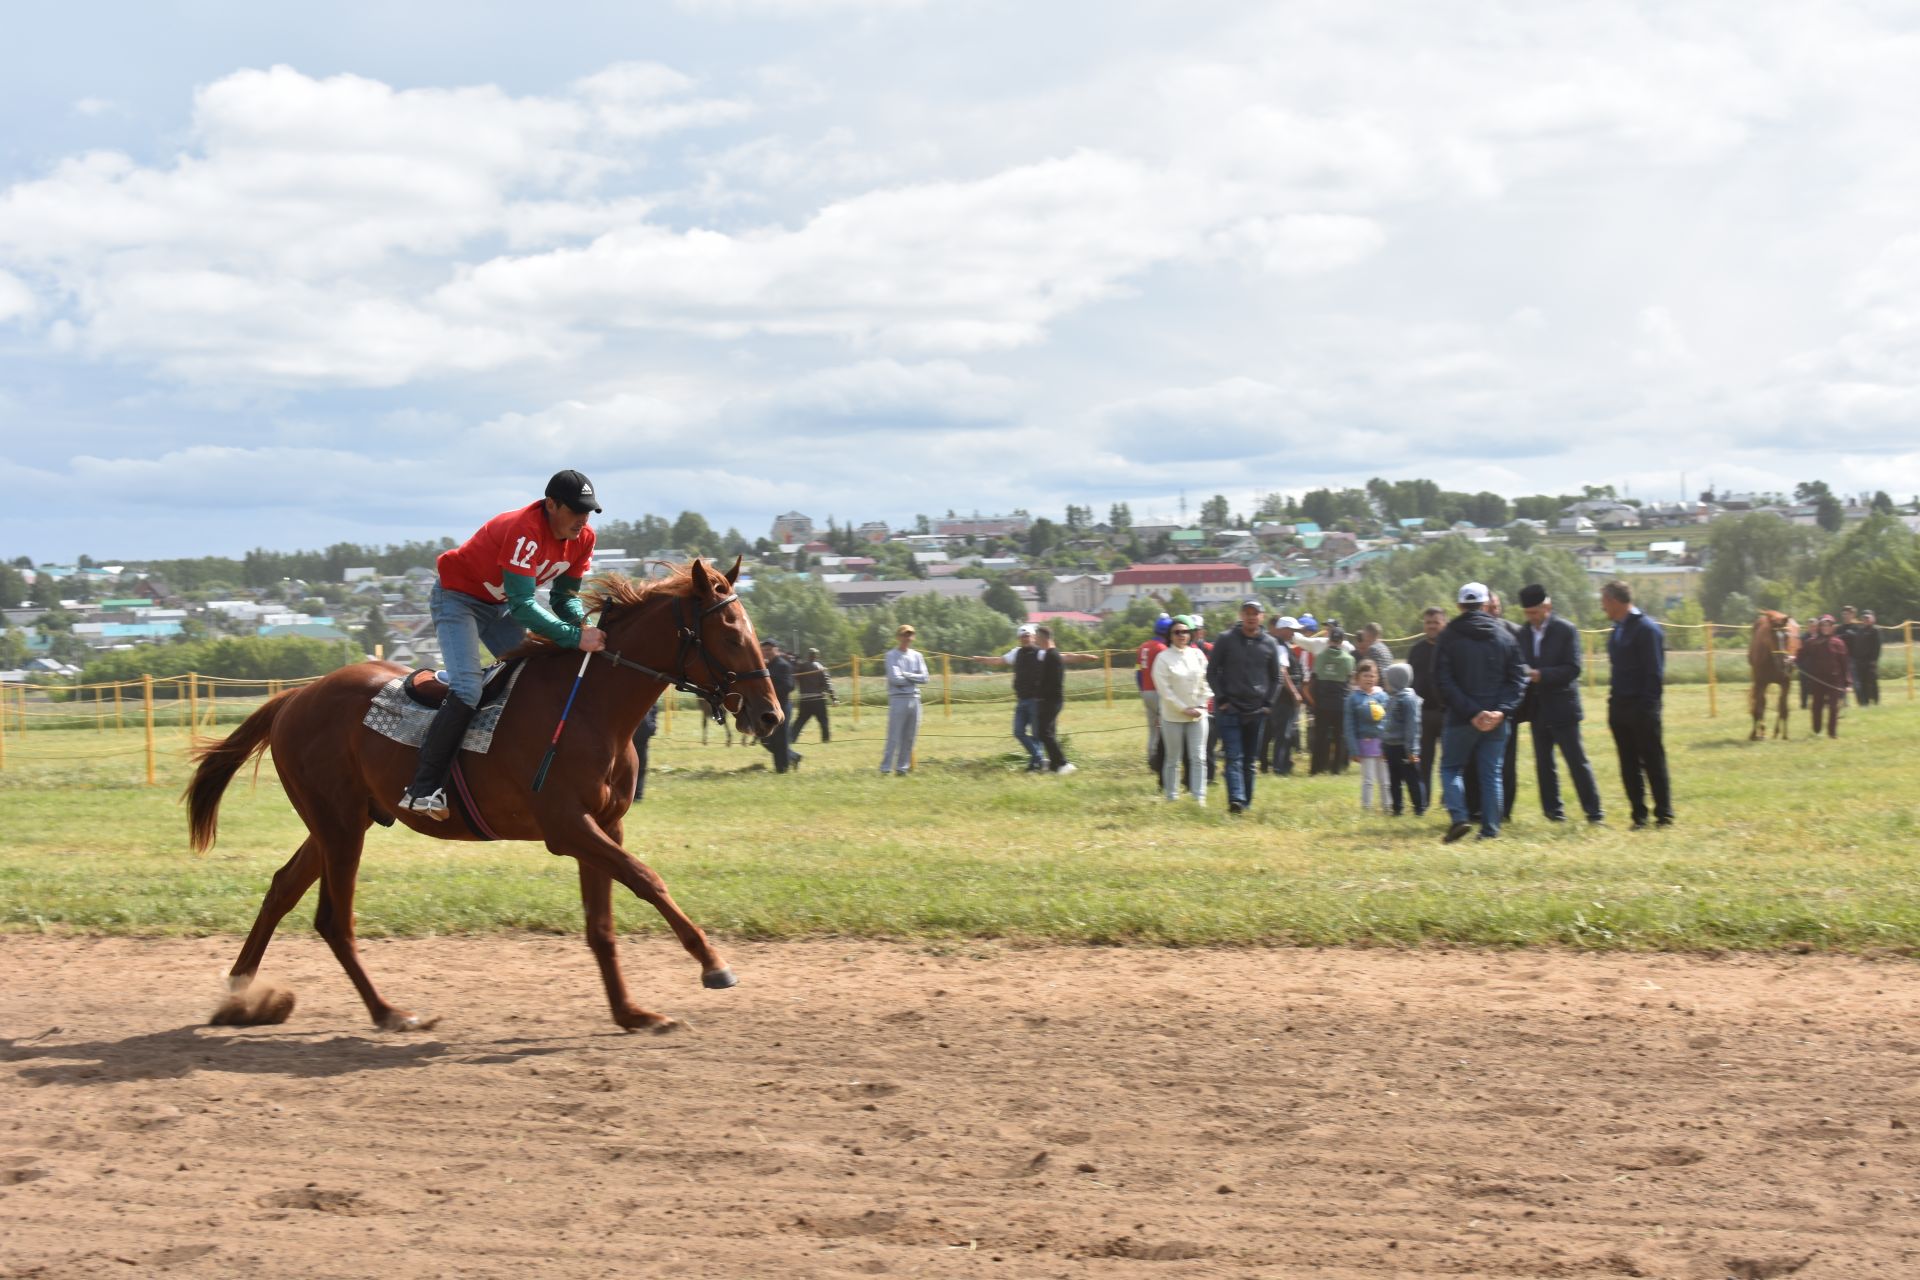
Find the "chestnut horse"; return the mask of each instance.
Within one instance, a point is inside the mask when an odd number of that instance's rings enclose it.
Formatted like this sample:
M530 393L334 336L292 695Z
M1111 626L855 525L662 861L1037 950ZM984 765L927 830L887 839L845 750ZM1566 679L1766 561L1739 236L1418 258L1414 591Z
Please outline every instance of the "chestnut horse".
M600 969L614 1020L625 1029L671 1030L675 1021L633 1004L617 961L612 895L615 880L657 909L701 968L704 986L731 987L735 979L704 935L671 898L661 877L623 849L623 819L633 797L636 765L632 739L641 719L669 685L700 693L717 719L730 709L742 734L780 731L782 715L750 622L732 589L740 562L724 575L697 559L662 581L640 584L617 574L596 577L581 597L606 634L606 650L587 667L541 790L531 785L581 667L574 652L535 640L522 647L527 661L485 754L460 753L461 767L487 826L503 839L542 840L551 853L576 859L588 944ZM388 739L362 724L372 698L403 668L371 661L344 668L267 701L225 740L195 745L199 765L187 789L192 845L199 852L213 845L221 796L241 764L269 747L287 796L310 832L276 875L229 976L230 993L213 1020L245 1025L283 1021L293 1006L288 991L248 992L275 928L317 880L321 884L314 922L380 1028L422 1030L434 1022L396 1007L380 996L356 953L353 929L356 876L369 823L390 817L433 839L478 839L461 820L435 821L395 805L414 770L416 749Z
M1774 610L1761 610L1753 626L1748 654L1752 678L1750 705L1752 724L1751 741L1766 739L1765 720L1770 686L1777 684L1780 688L1774 738L1788 738L1788 723L1794 659L1800 647L1800 625L1788 615Z

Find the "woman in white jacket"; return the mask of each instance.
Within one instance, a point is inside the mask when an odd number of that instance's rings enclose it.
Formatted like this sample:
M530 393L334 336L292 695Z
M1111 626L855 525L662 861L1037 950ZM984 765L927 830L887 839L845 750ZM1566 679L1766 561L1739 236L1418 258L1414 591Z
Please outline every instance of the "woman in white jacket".
M1160 701L1160 729L1164 751L1162 778L1164 799L1177 801L1182 757L1187 760L1189 784L1197 804L1205 805L1206 784L1207 705L1212 693L1207 681L1208 657L1191 643L1196 620L1187 614L1174 618L1168 633L1169 647L1155 657L1151 678Z

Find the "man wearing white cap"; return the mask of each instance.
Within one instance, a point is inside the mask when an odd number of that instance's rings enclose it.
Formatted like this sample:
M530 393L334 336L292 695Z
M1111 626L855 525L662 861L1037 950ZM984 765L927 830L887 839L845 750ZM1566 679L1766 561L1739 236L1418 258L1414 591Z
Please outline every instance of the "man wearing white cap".
M1444 839L1451 844L1471 832L1464 774L1472 768L1480 779L1481 839L1497 838L1502 815L1502 761L1513 715L1526 691L1527 679L1518 644L1507 629L1484 611L1491 592L1480 582L1469 582L1458 590L1459 614L1443 628L1434 657L1434 683L1447 708L1441 739L1443 800L1453 821Z
M997 662L1013 668L1015 703L1012 733L1029 758L1028 771L1038 773L1045 767L1040 742L1033 732L1039 721L1041 671L1035 646L1036 626L1025 622L1017 628L1017 645L1002 655L976 655L971 660L984 663Z
M1017 646L1001 655L974 656L972 661L1001 663L1013 669L1015 704L1013 734L1029 758L1028 772L1072 773L1076 770L1063 756L1052 728L1063 698L1063 661L1094 659L1096 654L1062 652L1053 645L1049 628L1025 622L1017 628Z

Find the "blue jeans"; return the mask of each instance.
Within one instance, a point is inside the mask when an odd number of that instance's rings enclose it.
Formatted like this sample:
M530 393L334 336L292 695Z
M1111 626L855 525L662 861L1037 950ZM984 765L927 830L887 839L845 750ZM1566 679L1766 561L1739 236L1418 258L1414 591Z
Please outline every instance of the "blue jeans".
M1217 706L1213 719L1224 754L1225 780L1230 803L1245 808L1251 805L1263 735L1269 715L1264 709L1244 713L1226 706Z
M1491 731L1481 732L1469 722L1456 722L1450 718L1441 732L1441 769L1444 804L1455 824L1470 821L1466 793L1466 773L1471 768L1478 780L1482 819L1481 834L1489 836L1497 835L1501 821L1503 797L1502 780L1505 746L1513 727L1506 720Z
M527 634L523 626L510 616L508 604L483 601L436 584L430 595L430 611L452 692L471 708L477 705L481 694L481 644L496 658L527 640Z
M1033 731L1039 726L1041 703L1037 698L1017 698L1013 721L1013 734L1029 756L1029 770L1038 771L1042 766L1042 753L1039 740Z

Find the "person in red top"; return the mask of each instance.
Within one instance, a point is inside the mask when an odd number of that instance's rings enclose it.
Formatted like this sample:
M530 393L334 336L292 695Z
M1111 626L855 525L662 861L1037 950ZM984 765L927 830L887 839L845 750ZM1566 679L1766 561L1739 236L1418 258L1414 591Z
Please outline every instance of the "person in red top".
M1148 727L1147 764L1156 777L1160 776L1164 748L1161 741L1159 699L1152 677L1153 664L1158 655L1169 647L1167 639L1172 620L1170 615L1164 612L1155 619L1153 634L1136 649L1136 681L1146 714Z
M551 477L542 500L492 517L461 546L438 556L439 579L430 596L430 608L450 689L423 742L414 778L400 799L398 807L442 821L449 813L444 784L481 694L481 644L496 657L523 643L529 630L562 647L590 652L604 649L604 635L589 624L577 591L590 570L595 534L587 522L589 514L602 511L590 480L579 471L563 470ZM549 586L549 607L541 605L534 594L540 586Z

